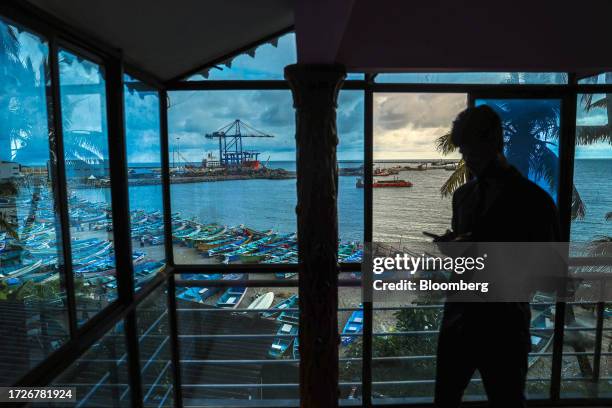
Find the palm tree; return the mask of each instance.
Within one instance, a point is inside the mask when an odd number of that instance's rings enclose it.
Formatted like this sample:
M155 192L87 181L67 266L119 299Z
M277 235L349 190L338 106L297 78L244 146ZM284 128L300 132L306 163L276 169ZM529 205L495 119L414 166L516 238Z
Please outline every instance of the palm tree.
M506 158L524 175L528 175L537 180L551 191L554 191L558 177L558 159L552 149L557 145L560 124L559 123L560 107L556 101L544 100L534 100L527 104L520 100L492 100L487 103L501 117L504 136ZM469 177L466 165L461 161L458 166L441 188L442 195L447 196L453 193L458 187L466 182ZM437 148L441 153L447 154L456 150L450 139L450 133L437 138Z
M32 120L31 110L36 108L34 98L23 97L24 90L33 89L40 85L42 78L36 79L35 69L29 57L24 60L20 59L20 47L17 28L0 22L0 82L2 86L2 91L0 95L0 134L3 144L1 152L8 153L5 159L14 160L19 150L27 146L36 125ZM7 197L15 197L18 193L19 188L14 181L5 181L0 184L0 196ZM0 230L8 233L13 238L19 240L15 225L8 218L0 218Z
M526 104L522 101L502 100L487 102L502 118L507 159L523 174L528 175L546 185L550 191L554 191L558 178L559 160L553 149L558 143L560 113L558 104L554 101L542 100L533 100ZM612 143L612 122L605 125L578 126L576 143L582 145L604 142ZM461 161L456 169L440 189L442 196L449 196L460 186L468 180L469 175L465 164ZM606 107L608 117L612 119L612 94L608 94L604 98L594 101L591 94L582 96L581 101L586 113L592 109ZM586 212L586 208L577 190L573 186L572 208L572 219L583 218ZM450 140L450 133L438 137L437 142L437 147L440 152L446 155L457 150ZM612 73L607 73L607 81L612 82Z

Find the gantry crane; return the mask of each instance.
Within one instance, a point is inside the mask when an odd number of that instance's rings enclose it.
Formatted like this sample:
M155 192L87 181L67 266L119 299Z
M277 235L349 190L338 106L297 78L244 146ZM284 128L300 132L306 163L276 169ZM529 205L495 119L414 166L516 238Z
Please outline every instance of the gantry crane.
M253 166L258 167L258 157L260 153L256 151L243 149L243 145L242 138L268 138L275 137L255 129L239 119L237 119L212 133L204 135L208 139L218 138L219 142L219 158L221 166L228 167L236 167Z

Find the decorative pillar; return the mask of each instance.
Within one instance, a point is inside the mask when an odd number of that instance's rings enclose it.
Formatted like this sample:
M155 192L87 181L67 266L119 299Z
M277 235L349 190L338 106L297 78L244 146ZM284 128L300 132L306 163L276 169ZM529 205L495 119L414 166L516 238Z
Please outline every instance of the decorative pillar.
M338 349L339 341L337 313L338 303L338 231L337 208L338 172L336 157L336 150L338 142L336 123L337 96L346 75L344 67L337 65L296 64L285 67L285 77L291 86L296 114L296 151L298 204L296 208L298 229L299 259L300 357L300 395L302 407L338 407Z

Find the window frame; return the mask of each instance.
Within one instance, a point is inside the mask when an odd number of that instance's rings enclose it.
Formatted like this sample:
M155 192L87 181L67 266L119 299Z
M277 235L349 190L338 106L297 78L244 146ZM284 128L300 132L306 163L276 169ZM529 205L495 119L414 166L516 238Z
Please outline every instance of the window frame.
M113 138L111 159L113 198L119 205L127 203L127 178L123 177L127 170L123 103L123 71L159 92L160 131L162 155L162 181L167 269L144 286L138 293L134 292L131 257L126 257L116 268L126 271L117 275L119 297L78 329L76 323L71 257L64 258L65 267L62 272L66 283L70 324L70 339L14 384L20 386L38 386L50 383L118 323L124 321L130 371L129 380L133 407L143 403L135 309L162 285L168 284L169 325L171 334L175 406L182 406L176 311L176 287L183 283L176 281L176 274L213 269L228 274L239 270L251 273L264 273L278 270L297 271L297 265L233 265L225 267L214 265L207 269L202 265L173 265L171 226L167 108L167 92L175 90L290 90L285 80L214 81L179 81L206 67L223 61L293 29L287 28L167 82L163 82L147 72L124 62L121 52L104 43L83 34L56 18L26 3L2 2L0 6L0 14L6 20L32 32L49 43L51 111L56 139L54 150L57 155L59 201L62 235L65 243L63 253L70 253L67 204L59 90L59 67L57 55L59 48L66 49L100 64L106 70L108 137ZM559 157L562 162L559 189L560 217L564 238L569 239L570 217L568 207L573 179L573 165L575 146L576 95L583 93L612 93L612 84L577 84L576 74L569 74L568 84L529 85L523 84L434 84L374 83L375 74L366 74L365 80L346 80L343 89L363 90L364 97L364 242L372 241L373 95L377 92L458 92L498 97L505 95L540 98L555 95L563 100L562 113L562 138ZM552 372L550 398L536 402L560 405L590 401L602 403L610 399L600 398L560 398L561 366L565 311L565 304L558 302L555 326L554 366ZM367 406L373 403L371 392L372 330L372 303L363 302L364 318L362 363L362 403ZM124 227L115 229L118 242L130 241L128 205L121 211L113 212L113 225ZM603 302L597 304L597 335L599 347L594 348L596 361L601 359L601 337L603 330ZM611 265L612 258L581 258L570 259L570 265ZM371 290L371 285L365 280L339 281L338 287L362 285ZM360 272L360 264L340 264L340 272ZM295 280L280 282L285 286L298 286ZM215 282L205 281L209 287Z

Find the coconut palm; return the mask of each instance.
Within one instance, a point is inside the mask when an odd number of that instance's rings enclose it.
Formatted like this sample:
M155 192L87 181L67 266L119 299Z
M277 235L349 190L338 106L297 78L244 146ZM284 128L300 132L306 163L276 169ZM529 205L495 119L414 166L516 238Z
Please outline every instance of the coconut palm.
M559 160L553 149L557 147L559 131L559 106L555 101L539 100L532 100L528 105L519 100L494 100L487 103L502 117L502 125L504 132L505 152L508 159L521 173L539 181L547 187L550 191L554 191L558 178ZM604 142L612 143L612 124L601 125L578 126L576 143L582 145ZM466 182L469 176L465 164L462 161L441 188L441 195L446 196L451 195L457 188ZM592 109L606 107L609 118L612 118L612 95L607 95L601 99L594 101L591 95L584 95L580 100L586 112ZM584 218L586 208L577 190L573 186L572 208L572 218ZM440 152L447 154L456 151L456 147L451 144L450 133L439 137L437 141L437 147ZM605 74L609 76L608 80L612 83L612 74Z
M589 256L602 257L612 257L612 236L600 235L594 238L588 245L587 249ZM607 221L612 221L612 211L607 213L604 218ZM603 267L599 270L606 270L606 267Z
M508 160L523 174L528 175L537 180L551 191L555 188L558 178L558 159L553 150L557 145L559 130L559 104L554 101L544 100L534 100L527 104L519 100L492 100L487 103L501 118L504 135L505 153ZM450 195L461 185L466 182L469 176L466 165L461 161L456 169L442 187L440 192L445 196ZM437 138L437 149L444 154L454 152L457 148L451 143L450 133Z

